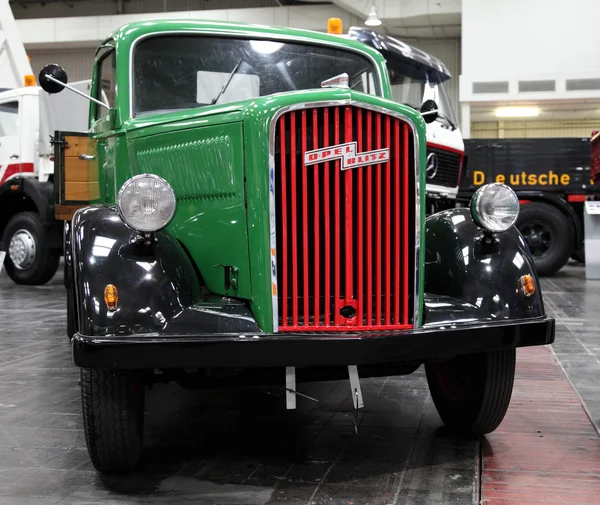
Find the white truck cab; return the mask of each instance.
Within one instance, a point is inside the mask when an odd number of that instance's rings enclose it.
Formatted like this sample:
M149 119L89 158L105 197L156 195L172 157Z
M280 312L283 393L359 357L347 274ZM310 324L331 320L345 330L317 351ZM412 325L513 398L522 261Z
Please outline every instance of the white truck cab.
M8 274L15 282L23 284L42 284L48 281L56 272L62 251L62 229L59 222L54 219L54 147L51 140L55 130L68 131L81 131L87 129L88 100L75 94L49 95L36 85L1 91L0 93L0 251L5 252L4 266ZM72 85L88 94L90 81L81 81Z
M453 206L458 190L464 157L464 145L462 135L444 85L451 77L450 72L440 60L421 50L392 37L379 33L367 28L351 27L348 32L347 37L360 41L380 51L386 58L394 101L408 105L418 110L426 100L434 100L438 107L438 114L435 121L428 123L426 133L427 137L426 188L428 200L427 212L432 212Z
M54 148L51 141L55 130L78 131L87 131L89 101L73 93L51 96L38 87L11 11L8 0L0 0L0 252L5 252L3 265L11 278L19 284L44 284L56 273L62 251L62 224L54 217ZM80 81L72 85L86 94L89 93L90 81Z
M36 177L41 183L51 179L54 172L53 149L51 138L55 130L78 131L87 129L88 100L74 94L48 95L38 85L0 91L0 185L14 177ZM90 80L70 84L84 93L89 93Z

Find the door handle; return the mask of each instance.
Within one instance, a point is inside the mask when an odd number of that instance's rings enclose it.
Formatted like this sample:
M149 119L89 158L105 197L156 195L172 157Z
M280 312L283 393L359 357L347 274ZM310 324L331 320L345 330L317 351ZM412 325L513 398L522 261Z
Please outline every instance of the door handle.
M80 154L79 157L80 160L90 161L95 159L95 156L93 155L84 154Z
M20 156L16 154L12 154L10 157L10 159L18 159L19 157Z

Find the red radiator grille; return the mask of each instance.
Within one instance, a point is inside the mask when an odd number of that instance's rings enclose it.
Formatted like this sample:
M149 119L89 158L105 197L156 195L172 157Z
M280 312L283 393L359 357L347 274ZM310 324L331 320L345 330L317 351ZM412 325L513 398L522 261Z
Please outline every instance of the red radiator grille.
M278 311L280 331L325 331L403 329L413 327L415 257L415 185L413 136L408 124L397 118L381 113L353 106L314 108L288 112L280 117L276 126L275 179L277 251ZM305 166L305 152L353 142L356 155L344 161L325 155L326 160ZM359 166L366 162L360 153L389 149L389 162ZM355 166L344 170L342 164Z

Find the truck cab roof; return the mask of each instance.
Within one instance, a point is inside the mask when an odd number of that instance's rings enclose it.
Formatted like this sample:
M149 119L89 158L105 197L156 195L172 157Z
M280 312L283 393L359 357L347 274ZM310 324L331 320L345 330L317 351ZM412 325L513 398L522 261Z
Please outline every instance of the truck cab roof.
M152 19L132 22L115 29L99 47L98 51L107 46L124 43L127 47L140 37L169 32L183 33L187 32L191 34L204 32L213 34L234 35L242 37L253 37L262 36L266 38L283 39L290 41L321 43L340 46L365 53L379 64L385 66L385 62L380 52L373 46L365 45L360 41L329 34L307 30L234 22L207 20L181 19Z
M410 76L415 72L421 74L426 70L431 81L438 83L451 79L452 75L442 61L423 51L402 41L387 35L379 33L370 29L358 27L351 27L348 32L348 37L361 42L376 49L383 54L391 68L402 68L405 75Z
M372 52L352 39L345 39L335 35L309 30L235 22L192 19L153 19L128 23L114 30L107 38L103 44L111 40L131 40L136 38L142 33L200 31L228 33L235 33L240 35L255 36L259 34L289 38L309 39L340 44Z
M17 88L8 89L4 88L0 88L0 97L3 99L17 98L26 95L38 95L41 89L40 87L34 86Z

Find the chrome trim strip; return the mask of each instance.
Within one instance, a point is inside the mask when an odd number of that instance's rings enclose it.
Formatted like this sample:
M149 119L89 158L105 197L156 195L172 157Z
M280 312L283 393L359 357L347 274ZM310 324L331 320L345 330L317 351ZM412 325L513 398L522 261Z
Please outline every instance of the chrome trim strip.
M419 137L415 134L417 128L414 122L406 115L386 108L350 99L299 103L284 107L278 110L271 119L269 138L269 173L270 195L269 207L270 211L271 267L272 281L274 288L272 292L278 293L277 276L275 193L275 133L278 119L284 114L291 111L322 107L329 107L349 105L385 114L405 121L412 129L414 148L415 200L415 258L414 269L415 273L414 284L413 328L419 328L419 282L421 273L419 269L420 245L420 228L421 222L420 211L420 179L419 160L420 152ZM278 332L278 306L277 293L272 297L273 303L273 332Z
M310 45L318 45L338 48L359 54L368 59L373 65L378 78L378 94L374 95L385 99L384 92L383 77L377 60L369 53L342 43L331 41L318 40L311 37L304 36L277 34L262 34L252 31L250 26L248 31L234 31L229 29L221 30L199 28L193 29L159 31L143 35L137 38L130 46L129 63L129 118L133 118L133 52L138 43L146 38L167 35L190 35L213 36L230 37L234 38L258 40L272 40L283 41L293 43L306 43ZM261 37L258 35L265 35Z
M278 121L274 117L270 127L268 162L269 168L269 198L270 238L271 278L272 283L271 287L273 318L273 333L278 333L278 294L279 290L277 280L277 253L276 220L275 193L275 184L274 133ZM282 115L278 114L277 118Z
M427 183L426 188L427 193L433 193L437 196L438 195L445 195L451 198L456 198L459 188L457 187L449 187L438 185Z

